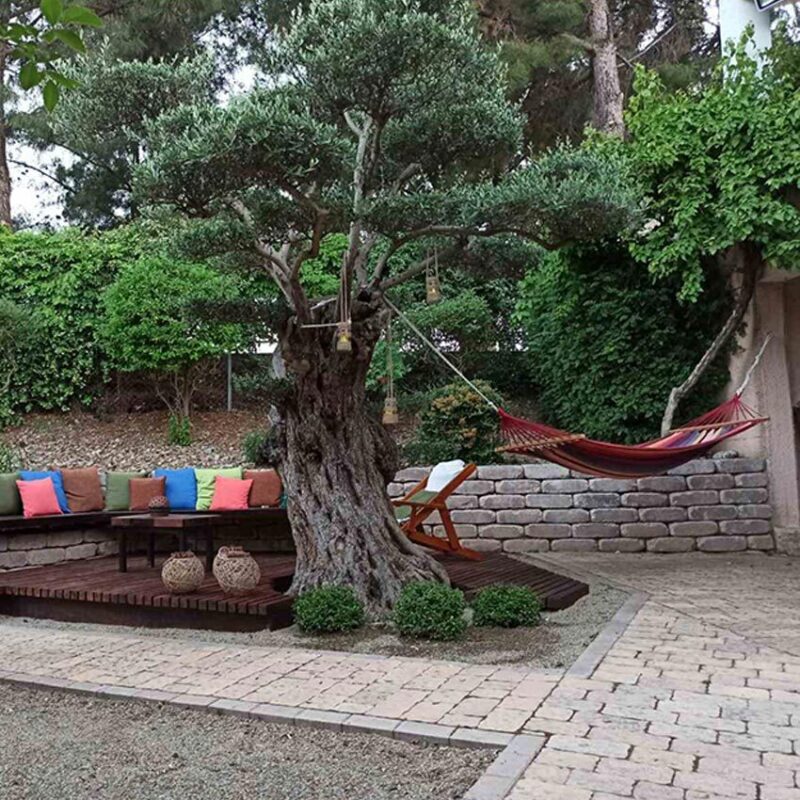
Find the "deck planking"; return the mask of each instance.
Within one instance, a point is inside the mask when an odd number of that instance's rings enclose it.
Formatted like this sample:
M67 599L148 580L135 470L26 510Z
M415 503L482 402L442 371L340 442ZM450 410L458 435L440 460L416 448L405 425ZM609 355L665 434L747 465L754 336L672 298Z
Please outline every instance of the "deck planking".
M130 556L128 573L118 573L116 557L104 557L0 573L0 613L77 621L161 627L183 627L237 630L275 629L292 624L291 599L282 592L291 580L295 561L294 555L256 554L262 574L259 586L252 592L239 596L225 595L211 574L207 574L197 593L170 595L161 582L160 567L150 568L143 556ZM502 554L487 554L482 561L468 561L449 555L439 556L453 584L469 596L485 586L501 583L528 586L538 594L544 608L553 611L568 607L590 591L586 584Z

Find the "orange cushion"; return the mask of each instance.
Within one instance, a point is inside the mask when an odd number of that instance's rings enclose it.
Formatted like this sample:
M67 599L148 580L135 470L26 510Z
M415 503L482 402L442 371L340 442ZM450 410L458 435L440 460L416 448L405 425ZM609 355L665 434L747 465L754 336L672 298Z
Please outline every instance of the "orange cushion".
M245 470L244 479L253 481L252 487L249 498L249 507L259 507L268 506L277 507L280 503L282 488L281 480L276 470Z
M63 513L60 507L52 478L16 481L19 492L23 507L23 517L28 518L50 515L58 515Z
M96 467L86 469L61 469L62 479L70 511L74 513L104 510L104 501L99 472Z
M130 511L148 511L150 501L155 497L165 495L166 481L165 477L158 478L132 478L129 483L130 491Z
M210 511L248 510L248 500L253 484L253 480L232 478L218 475L215 480L215 486Z

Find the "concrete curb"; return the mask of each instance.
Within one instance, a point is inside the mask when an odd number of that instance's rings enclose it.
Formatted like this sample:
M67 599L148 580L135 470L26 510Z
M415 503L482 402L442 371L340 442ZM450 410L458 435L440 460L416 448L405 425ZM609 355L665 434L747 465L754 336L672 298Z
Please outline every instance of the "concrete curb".
M589 678L593 673L648 599L649 595L642 592L638 592L631 595L567 671L564 677L583 678Z
M191 708L276 723L348 732L372 733L398 739L467 748L496 749L509 746L516 739L530 739L538 737L520 736L499 731L441 725L308 708L302 708L264 703L258 703L196 695L184 695L161 691L137 689L130 687L73 681L55 677L34 675L0 670L0 681L38 689L49 689L120 700L160 703L180 708Z
M505 748L464 796L461 800L502 800L506 797L534 759L545 743L545 736L520 734L514 736Z

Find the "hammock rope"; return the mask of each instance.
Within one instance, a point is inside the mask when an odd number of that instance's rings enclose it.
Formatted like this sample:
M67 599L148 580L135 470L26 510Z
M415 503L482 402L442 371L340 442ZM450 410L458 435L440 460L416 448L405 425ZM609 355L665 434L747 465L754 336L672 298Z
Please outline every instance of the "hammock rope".
M590 439L583 434L569 432L544 424L515 417L497 406L421 332L417 326L385 296L384 302L420 339L437 356L499 415L501 435L505 443L497 452L526 456L536 456L582 473L604 477L635 478L660 474L701 456L723 441L743 433L768 420L743 402L741 397L772 338L771 334L765 338L740 387L731 399L662 437L634 445L622 445Z

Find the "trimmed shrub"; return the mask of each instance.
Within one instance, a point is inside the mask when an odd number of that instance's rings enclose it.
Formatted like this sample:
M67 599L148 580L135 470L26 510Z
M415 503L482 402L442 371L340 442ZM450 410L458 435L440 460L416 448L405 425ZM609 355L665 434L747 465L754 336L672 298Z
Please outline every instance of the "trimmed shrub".
M409 463L430 464L458 458L477 463L490 463L495 460L495 448L498 443L498 422L496 412L472 389L461 381L446 386L434 393L429 408L423 412L415 438L405 449L405 458ZM476 381L478 388L498 405L502 406L502 400L490 385L483 381Z
M353 590L349 587L339 586L326 586L303 593L294 601L293 608L296 623L302 631L312 633L328 633L341 632L356 629L364 624L365 614L363 606Z
M530 589L526 587L507 585L496 585L484 588L476 596L472 604L474 615L474 625L479 626L492 626L509 628L534 626L539 622L541 605L537 595Z
M393 621L402 635L435 640L452 640L460 637L468 626L464 617L466 606L464 596L461 591L433 581L420 581L407 584L401 592L393 612Z

